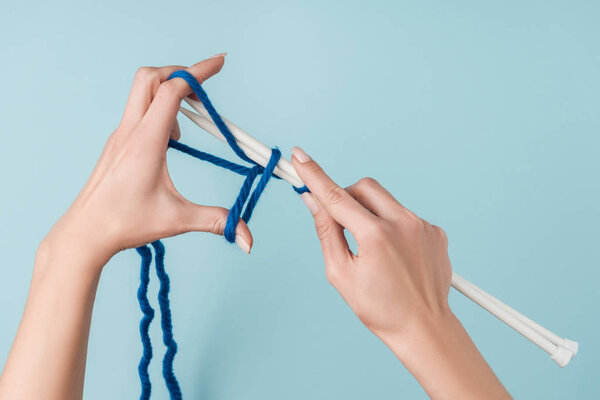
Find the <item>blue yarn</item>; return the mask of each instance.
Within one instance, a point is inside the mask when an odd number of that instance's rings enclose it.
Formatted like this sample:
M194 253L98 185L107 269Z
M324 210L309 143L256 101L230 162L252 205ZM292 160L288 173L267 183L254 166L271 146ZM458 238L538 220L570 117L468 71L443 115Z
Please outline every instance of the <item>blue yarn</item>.
M275 168L281 157L281 152L276 148L272 148L272 154L267 165L264 169L261 177L255 189L251 195L243 215L242 218L247 224L251 217L253 211L258 201L268 182L272 176Z
M158 298L161 314L161 325L163 333L163 341L167 348L166 352L163 359L163 376L171 398L173 400L178 400L182 399L181 389L173 371L173 363L175 355L177 351L177 345L173 337L172 326L172 321L169 298L170 282L169 276L166 272L164 264L165 248L161 241L157 240L151 244L155 251L155 258L156 270L160 283Z
M154 310L150 305L147 297L147 293L149 282L149 271L152 258L151 249L147 246L141 246L136 249L142 258L140 278L140 284L137 293L138 300L142 311L144 315L141 320L139 328L143 347L143 354L138 366L138 371L140 378L142 390L140 396L140 400L146 400L150 399L151 389L151 384L149 376L148 369L152 355L152 347L149 335L149 327L154 315Z
M277 176L273 174L275 167L281 156L280 152L277 148L272 149L271 156L265 169L249 158L239 146L235 138L212 104L206 93L197 80L187 71L180 70L173 73L168 79L180 78L185 80L202 103L213 121L232 149L241 159L255 165L250 168L244 169L244 167L207 153L196 150L173 140L169 140L169 146L199 159L204 160L242 175L247 175L236 200L229 213L224 232L225 238L232 244L235 240L235 231L241 214L243 220L248 223L252 215L253 211L271 176ZM251 195L250 191L255 179L258 174L263 175ZM304 186L300 188L293 187L297 193L301 194L310 191ZM242 216L242 208L248 199L246 206Z
M226 225L224 231L224 237L231 243L235 241L235 232L240 215L242 212L243 207L249 196L254 181L259 173L261 167L256 166L249 169L247 176L233 205L230 209L226 222Z
M305 186L303 186L299 188L292 186L293 189L296 193L301 194L305 193L309 193L310 191L307 187L307 186L303 185Z
M235 138L218 113L212 104L206 93L194 76L188 72L183 70L179 70L171 74L168 79L180 78L185 80L202 103L213 121L219 130L224 136L232 150L242 159L250 163L256 164L255 162L249 158L239 146Z
M236 173L240 175L247 175L250 168L237 164L205 152L200 151L190 147L180 142L170 139L168 145L172 148L192 156L198 159L206 161L229 170Z
M271 177L282 179L273 173L281 157L281 152L274 147L266 167L262 167L247 156L237 143L235 138L212 104L207 95L197 80L186 71L176 71L168 79L180 78L185 80L202 103L229 145L239 158L253 165L247 167L190 147L177 141L169 140L168 147L229 170L245 177L239 193L229 212L224 231L225 238L231 243L235 241L235 231L240 218L248 223L257 204ZM161 326L163 334L163 341L167 348L163 359L162 372L171 400L182 400L182 394L173 369L174 358L177 352L177 344L174 339L172 328L172 320L169 300L170 280L164 266L165 246L158 240L152 243L155 253L156 272L160 282L158 298L161 315ZM140 323L140 330L143 352L138 368L142 389L140 400L149 400L151 392L151 384L148 372L148 367L152 357L152 347L149 335L149 326L154 317L154 309L150 306L147 296L149 281L149 271L153 253L147 245L136 248L142 259L140 276L141 280L137 295L141 310L144 314ZM310 191L304 186L300 188L292 187L299 195ZM262 175L253 191L252 188L258 175Z
M170 280L164 266L165 246L158 240L152 243L155 253L156 272L160 282L160 287L158 297L161 314L161 326L163 333L163 341L167 348L163 361L163 377L172 400L181 400L182 396L179 384L173 370L174 357L177 351L177 345L173 337L172 326L172 321L169 298ZM148 246L141 246L136 249L142 258L141 273L141 281L138 290L138 300L144 315L140 323L140 330L143 347L143 354L138 367L142 390L140 400L149 400L151 393L151 384L148 369L152 356L152 347L149 332L149 327L154 315L154 309L150 306L147 296L149 281L149 272L152 259L152 252Z

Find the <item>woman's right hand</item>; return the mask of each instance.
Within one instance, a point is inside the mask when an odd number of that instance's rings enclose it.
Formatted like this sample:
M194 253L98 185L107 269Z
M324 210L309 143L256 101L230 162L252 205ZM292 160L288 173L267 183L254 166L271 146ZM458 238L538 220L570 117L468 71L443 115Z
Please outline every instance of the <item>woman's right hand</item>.
M340 293L359 318L372 332L381 337L400 333L424 317L441 318L451 313L447 300L452 272L447 250L447 239L443 230L420 218L404 207L384 188L373 178L364 178L345 189L341 188L326 175L324 171L301 150L295 147L293 161L298 173L312 192L301 195L314 217L318 236L322 246L328 280ZM358 245L357 255L351 252L343 232L347 228L354 237Z
M432 398L491 399L511 398L480 354L459 322L450 310L447 300L452 272L447 250L447 237L442 229L427 222L405 208L384 188L374 179L364 178L345 190L332 181L318 164L299 148L294 148L292 161L297 173L312 193L304 193L302 197L314 218L317 232L322 247L327 278L363 323L388 346L419 381ZM356 255L351 251L344 235L345 228L352 234L358 245Z

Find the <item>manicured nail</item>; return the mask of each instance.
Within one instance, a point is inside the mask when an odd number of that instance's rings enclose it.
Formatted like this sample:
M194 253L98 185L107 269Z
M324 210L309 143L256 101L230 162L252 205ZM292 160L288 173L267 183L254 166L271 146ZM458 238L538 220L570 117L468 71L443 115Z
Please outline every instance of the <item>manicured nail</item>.
M302 199L311 213L313 215L314 215L318 212L319 208L318 204L317 203L314 199L311 193L304 193L300 195Z
M311 160L310 156L303 151L303 150L298 147L294 147L292 150L292 154L299 162L304 163Z
M228 54L225 52L222 53L220 53L212 56L207 59L223 58Z
M235 241L236 243L245 253L250 254L250 246L248 242L240 235L236 235Z

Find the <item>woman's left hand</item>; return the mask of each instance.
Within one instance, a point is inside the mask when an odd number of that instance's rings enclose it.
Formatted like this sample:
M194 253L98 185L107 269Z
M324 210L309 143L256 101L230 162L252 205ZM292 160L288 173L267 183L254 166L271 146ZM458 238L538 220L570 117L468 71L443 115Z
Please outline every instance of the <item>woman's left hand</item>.
M121 123L108 140L101 156L89 180L70 208L49 233L46 240L51 242L54 236L70 243L93 243L95 255L106 261L120 250L139 246L161 238L172 236L191 231L203 231L222 235L229 210L224 208L198 205L187 200L176 190L169 175L166 162L166 154L169 139L178 140L180 135L176 118L181 100L192 92L188 85L183 79L166 80L173 72L186 68L179 66L168 66L160 68L144 67L137 71ZM219 72L224 63L224 55L218 55L193 65L187 69L200 83ZM239 221L236 232L236 242L245 252L249 252L253 237L244 221Z

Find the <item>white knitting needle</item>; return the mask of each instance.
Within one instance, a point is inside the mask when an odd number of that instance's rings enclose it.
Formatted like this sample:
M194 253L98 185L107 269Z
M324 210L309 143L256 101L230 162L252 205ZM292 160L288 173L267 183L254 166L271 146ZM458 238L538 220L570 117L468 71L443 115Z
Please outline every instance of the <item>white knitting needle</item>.
M557 364L562 367L568 364L577 352L579 346L576 342L560 337L526 317L455 273L453 273L451 284L456 289L494 315L548 353ZM242 150L253 160L264 167L268 162L272 150L254 138L249 134L226 119L222 117ZM197 114L181 106L180 111L200 127L225 143L227 141L215 125L202 103L186 97L186 102L199 113ZM296 187L304 186L291 164L286 160L281 158L274 172L289 183Z
M265 168L271 155L271 149L257 140L237 126L222 116L223 120L244 152L252 159ZM201 102L188 98L184 99L199 115L181 106L180 111L195 123L206 131L220 140L226 142L225 138L214 124L210 116ZM297 188L304 186L291 163L283 158L281 158L275 170L275 174Z
M453 272L451 283L454 288L475 302L548 353L555 362L561 367L565 367L575 355L578 349L577 342L561 338L519 313L457 274Z
M545 328L530 319L481 289L465 279L455 274L454 281L456 283L454 286L459 286L462 282L462 287L468 286L475 291L488 298L493 303L497 305L501 309L511 314L516 318L532 328L555 345L564 347L573 353L574 357L578 351L578 343L568 339L562 338Z

